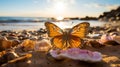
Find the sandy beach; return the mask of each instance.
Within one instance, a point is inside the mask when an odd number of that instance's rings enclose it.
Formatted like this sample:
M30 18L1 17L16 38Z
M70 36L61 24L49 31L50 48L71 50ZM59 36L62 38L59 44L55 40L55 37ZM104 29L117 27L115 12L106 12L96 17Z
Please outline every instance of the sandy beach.
M1 45L0 49L1 53L2 51L6 51L7 53L7 49L11 48L11 46L14 47L15 47L15 53L16 53L21 57L26 54L30 54L33 56L26 59L13 62L7 62L1 63L1 67L34 67L32 66L37 67L119 67L120 65L120 50L119 52L120 47L119 43L120 39L119 37L117 40L115 40L114 39L115 43L110 42L106 43L105 44L105 45L101 47L96 43L89 43L92 45L90 45L86 43L84 47L80 49L86 49L92 51L97 51L101 53L102 55L102 61L98 62L93 62L95 63L88 62L77 60L68 59L60 60L56 60L48 54L47 50L50 48L49 44L44 43L42 44L41 45L41 40L46 39L44 40L49 40L48 36L47 38L46 30L42 29L38 31L29 31L25 30L20 32L10 31L2 31L0 32L1 34L0 45ZM101 38L101 36L105 34L106 32L109 33L109 34L114 32L117 33L117 36L120 36L120 30L118 29L119 27L119 24L111 23L112 27L108 25L111 25L109 24L108 24L104 27L98 27L96 28L92 27L93 29L91 33L92 34L101 34L101 35L96 37L96 36L89 37L87 38L87 42L91 41L92 40L97 40ZM37 44L34 44L34 41L39 43L41 46L38 47L47 47L49 48L37 49L33 47ZM32 41L26 41L25 43L25 40L29 40L28 39ZM8 45L12 42L12 43L9 47ZM2 57L2 53L0 57L1 59ZM16 58L12 58L13 61ZM1 46L3 45L7 45L7 46ZM101 31L104 31L102 34ZM113 30L115 28L117 29L115 30ZM21 48L21 44L23 45ZM0 59L0 61L4 61L2 60ZM3 60L7 60L9 59L5 59ZM5 43L2 42L5 41ZM32 46L27 46L30 45ZM10 59L9 61L11 61ZM3 38L4 37L6 38ZM93 46L94 45L96 46Z
M25 49L22 49L26 51L21 51L21 49L16 48L15 52L19 54L20 55L19 53L23 54L28 53L32 54L32 57L29 58L23 61L18 61L10 63L8 63L6 62L1 65L1 67L23 67L21 66L28 67L34 67L32 66L37 67L62 67L60 66L69 67L119 67L120 65L120 53L119 48L120 50L120 45L116 45L113 43L112 45L108 45L111 44L109 42L107 46L106 44L104 47L95 47L86 45L86 46L81 49L86 49L92 51L97 51L101 53L102 55L102 59L103 57L102 61L93 63L89 62L87 62L76 60L68 59L60 60L56 60L48 54L49 53L43 50L44 51L36 51L32 49L30 49L29 47ZM7 41L11 40L15 41L16 39L17 43L16 45L10 44L13 45L13 47L17 45L18 48L20 46L18 45L25 41L24 40L28 39L39 42L40 41L43 39L47 39L46 35L46 31L42 29L39 31L27 31L17 32L13 31L15 32L9 31L1 31L1 37L5 36L3 37L5 37L9 40ZM115 24L113 25L114 27L119 26L119 24ZM93 36L92 39L96 40L95 36L94 38ZM2 49L4 47L1 47L1 50L2 51L5 49ZM10 48L8 47L6 47L5 50L8 49ZM4 41L2 39L2 37L0 42ZM43 44L43 45L48 46L50 45L47 45ZM32 52L27 52L30 50ZM95 31L93 32L97 32L97 33L99 32ZM115 31L117 32L119 33L119 31ZM97 37L99 38L102 36ZM117 35L119 36L119 34ZM118 41L120 41L119 39ZM93 45L95 45L94 43ZM42 47L44 46L40 46ZM2 61L1 59L0 61ZM89 41L89 38L88 39ZM90 39L91 41L91 38Z
M85 48L93 51L98 51L102 53L103 58L101 62L92 63L80 61L68 59L62 60L55 60L55 59L50 57L45 54L47 53L41 52L33 52L31 53L33 56L27 60L26 61L22 61L8 64L4 66L1 67L34 67L32 66L37 67L119 67L120 65L120 53L119 48L120 50L120 45L118 46L109 46L102 48L97 49L93 48Z

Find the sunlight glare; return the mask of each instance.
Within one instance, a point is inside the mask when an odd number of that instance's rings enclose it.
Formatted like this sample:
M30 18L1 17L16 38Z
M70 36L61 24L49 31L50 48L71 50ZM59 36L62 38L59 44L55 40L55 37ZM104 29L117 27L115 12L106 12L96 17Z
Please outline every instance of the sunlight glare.
M55 19L59 20L63 20L64 18L60 16Z
M56 25L62 29L70 28L70 27L69 23L61 22L57 22L59 23L55 23Z

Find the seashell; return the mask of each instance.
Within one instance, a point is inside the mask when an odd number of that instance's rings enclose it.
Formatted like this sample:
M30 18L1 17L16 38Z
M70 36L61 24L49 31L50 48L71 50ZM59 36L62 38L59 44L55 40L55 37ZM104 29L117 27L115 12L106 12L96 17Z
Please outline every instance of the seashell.
M5 37L2 39L0 39L0 51L2 51L6 49L8 49L12 47L16 46L20 43L18 41L14 40L7 40L7 38Z
M51 47L51 45L49 41L44 39L39 42L37 42L34 48L35 51L48 51Z
M120 36L116 36L118 35L114 33L110 33L109 35L103 35L99 41L99 43L103 44L104 45L119 45L120 43Z
M29 51L34 49L34 46L36 43L37 42L29 39L27 39L23 41L21 45L22 46L24 51Z
M102 43L106 42L110 40L113 40L113 37L108 35L109 34L104 34L106 35L102 35L100 41L99 39L99 43L104 44Z
M90 62L98 62L102 60L102 56L101 53L97 52L93 52L88 50L82 50L78 48L70 48L72 49L62 50L51 50L50 53L51 56L56 59L69 58L69 59L78 60Z

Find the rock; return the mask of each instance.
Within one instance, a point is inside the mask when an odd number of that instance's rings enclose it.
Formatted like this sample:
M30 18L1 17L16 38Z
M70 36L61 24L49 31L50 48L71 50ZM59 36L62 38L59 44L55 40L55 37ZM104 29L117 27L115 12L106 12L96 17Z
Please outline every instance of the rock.
M108 62L106 63L111 63L117 61L119 61L119 58L115 56L111 56L109 57L103 58L103 61Z
M118 43L114 40L110 40L103 43L103 44L107 46L110 45L117 46L115 45L120 45L119 43Z
M104 12L102 16L101 14L98 19L104 21L111 21L109 22L114 21L120 21L120 5L117 9L113 10L112 10L109 12Z
M99 42L95 40L91 40L87 42L86 45L96 48L99 48L104 46L104 45L99 43Z
M0 40L0 51L1 51L14 47L18 45L20 43L16 40L9 40L5 37L1 39Z
M87 16L84 18L79 19L81 20L98 20L97 17L92 17Z
M1 51L0 54L0 59L5 53L6 55L6 51Z
M8 49L5 54L1 57L0 58L0 65L6 63L11 60L15 59L15 58L19 57L14 51L13 49Z
M120 44L120 36L116 36L112 39L114 40L118 43Z
M14 40L19 38L15 36L14 36L8 36L7 39L10 40Z

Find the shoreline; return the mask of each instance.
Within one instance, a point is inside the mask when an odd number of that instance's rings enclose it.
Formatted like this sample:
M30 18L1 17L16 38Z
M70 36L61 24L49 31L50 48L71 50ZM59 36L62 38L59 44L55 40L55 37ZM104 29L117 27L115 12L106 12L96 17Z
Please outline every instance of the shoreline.
M34 31L39 30L41 28L45 29L44 22L40 23L42 22L38 23L30 23L32 22L28 23L30 22L25 23L21 22L23 23L0 23L0 29L1 27L0 31L9 30L14 31L24 31L22 30ZM82 22L89 22L91 25L91 27L98 27L96 26L101 27L103 27L105 23L106 24L109 22L99 21L82 21L78 20L76 21L69 21L61 22L63 21L59 22L54 22L52 23L57 23L58 25L58 26L62 24L60 23L64 24L62 23L67 24L68 24L69 27L73 27L75 25ZM71 26L71 25L72 25L73 26ZM67 27L67 26L66 25L66 27ZM2 29L3 29L4 30L2 30Z

